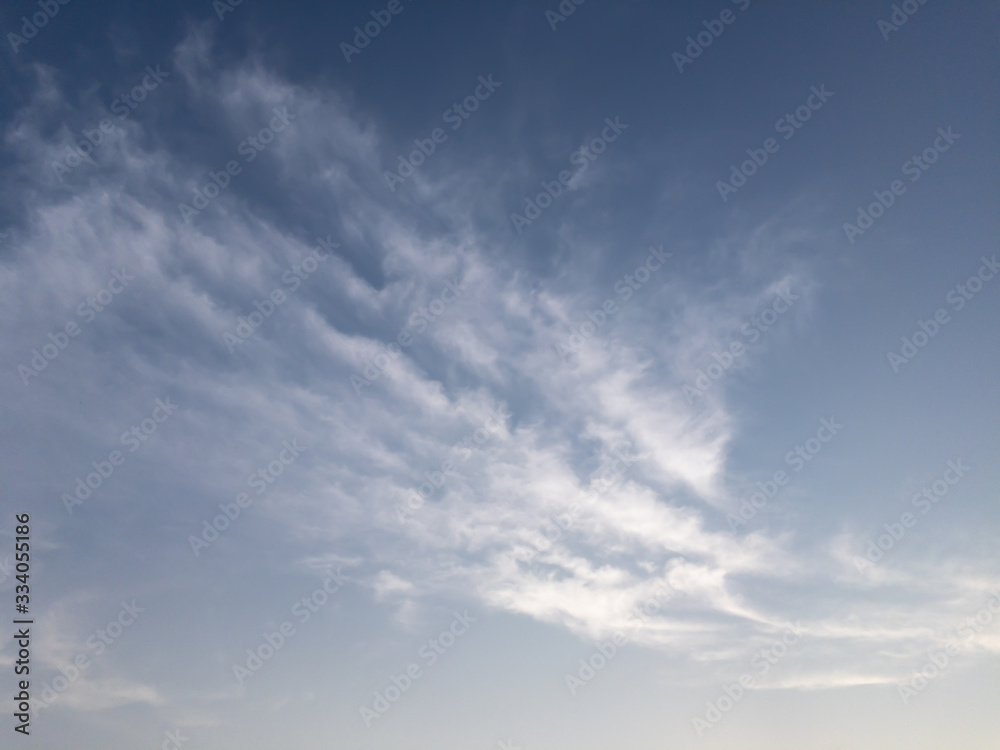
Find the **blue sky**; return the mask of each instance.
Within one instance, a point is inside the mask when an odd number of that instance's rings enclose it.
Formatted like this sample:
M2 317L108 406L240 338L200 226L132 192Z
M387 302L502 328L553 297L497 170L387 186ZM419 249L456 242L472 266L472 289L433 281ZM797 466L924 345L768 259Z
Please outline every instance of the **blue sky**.
M16 514L31 514L31 736L16 739L28 747L343 748L682 748L864 750L996 747L1000 596L997 556L998 191L997 8L989 3L642 2L390 3L17 3L4 8L0 166L0 300L3 354L0 591L14 613ZM19 644L4 628L0 663L12 691Z

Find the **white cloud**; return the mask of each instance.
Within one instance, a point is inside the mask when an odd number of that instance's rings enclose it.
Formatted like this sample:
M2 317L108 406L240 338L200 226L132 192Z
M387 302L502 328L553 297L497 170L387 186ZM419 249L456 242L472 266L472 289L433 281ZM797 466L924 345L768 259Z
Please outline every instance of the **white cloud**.
M286 438L302 436L308 456L255 509L295 538L358 545L349 555L377 599L399 601L399 621L412 622L422 596L474 596L487 606L557 624L590 638L633 627L635 641L655 647L731 655L734 641L756 642L788 622L797 605L773 596L782 587L844 559L823 549L794 564L785 539L714 531L726 493L726 462L735 427L721 388L698 404L687 404L680 389L712 349L719 348L779 285L798 284L808 298L806 276L782 271L752 289L721 288L709 303L695 298L701 287L678 270L662 287L585 345L576 364L563 364L552 346L610 291L596 287L591 299L560 292L551 280L508 265L495 250L507 241L459 217L454 197L440 207L432 184L410 205L379 188L382 147L377 129L334 92L291 85L253 63L216 71L207 34L200 29L179 46L174 62L190 102L221 115L222 139L237 144L272 106L288 106L298 119L274 146L270 194L248 173L188 225L176 210L189 188L223 163L198 164L140 139L136 121L65 189L56 190L46 163L63 147L62 135L44 136L39 125L65 104L52 77L39 68L40 93L6 133L6 144L34 170L33 187L0 288L7 329L3 361L19 362L119 265L136 269L137 283L26 390L10 377L3 387L23 417L43 399L69 407L62 385L72 378L117 395L123 381L141 382L148 391L176 393L187 410L165 455L207 496L233 496L232 477L243 477ZM859 666L867 654L856 643L906 644L918 641L905 616L940 601L929 595L884 613L879 606L857 604L806 624L813 637L834 644L814 671L788 682L799 686L865 684L885 679ZM275 275L310 250L317 233L343 243L342 252L257 333L257 342L230 357L221 340L238 315L281 281ZM470 290L358 397L348 380L451 278L462 278ZM115 678L77 690L68 705L87 709L163 700L154 688ZM458 465L456 474L411 518L400 523L391 510L448 458ZM75 427L100 442L146 403L123 396L114 413L82 415ZM482 427L487 409L507 403L513 418L466 459L457 460L455 444ZM636 460L626 477L608 492L594 493L597 478L624 447ZM268 199L293 201L312 222L307 231L281 224L266 211ZM580 511L558 540L543 551L532 543L545 526L576 504ZM635 626L628 616L664 583L674 592L660 613ZM49 661L69 652L53 643ZM438 233L423 228L432 220L447 227ZM441 560L454 562L451 575L442 575Z

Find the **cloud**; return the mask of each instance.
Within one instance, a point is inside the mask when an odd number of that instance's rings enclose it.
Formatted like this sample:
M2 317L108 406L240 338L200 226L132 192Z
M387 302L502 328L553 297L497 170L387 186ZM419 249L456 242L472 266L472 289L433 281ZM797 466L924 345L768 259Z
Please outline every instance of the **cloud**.
M471 597L488 607L564 627L583 637L599 638L626 628L636 643L708 660L758 645L791 621L798 607L778 596L785 586L830 572L844 557L825 548L795 559L789 537L722 532L721 511L731 500L726 461L738 424L722 386L690 404L681 387L779 289L795 285L807 301L813 286L806 268L776 268L746 259L765 242L793 241L761 232L718 253L755 268L754 280L707 284L681 261L565 363L554 348L614 291L603 277L580 292L561 283L562 274L586 274L569 260L550 272L518 266L503 252L511 236L475 222L472 195L456 197L424 176L416 197L403 199L386 191L379 172L388 152L377 127L341 93L288 83L255 60L219 67L208 31L196 28L175 51L176 96L216 128L195 150L153 136L138 116L60 184L49 165L73 140L54 127L70 106L51 70L35 68L37 91L3 134L27 186L0 282L4 362L22 362L120 267L137 279L27 387L10 371L3 387L17 425L47 402L52 426L98 447L68 459L45 491L56 497L158 396L172 393L184 408L156 446L157 458L192 489L170 507L177 530L198 524L206 509L246 488L243 477L273 458L283 439L299 438L307 455L255 501L253 512L292 541L312 547L307 565L347 562L375 599L395 602L400 623L413 622L421 601L437 597ZM941 598L926 596L892 607L846 599L859 587L839 579L824 594L847 604L844 611L802 619L823 658L786 684L807 687L882 682L911 652L884 658L885 673L861 668L872 649L934 642L907 624L907 616ZM283 272L312 252L317 237L333 237L340 249L231 355L222 336L282 282ZM266 124L274 107L287 107L295 122L190 222L177 209L229 159L239 159L238 143ZM116 677L73 691L65 705L88 710L135 702L160 705L157 689ZM358 395L351 381L405 329L416 335ZM456 467L413 516L400 521L394 511L449 460ZM412 317L432 305L450 280L468 290L417 334ZM502 405L512 416L482 442L467 442ZM130 507L124 480L102 500L111 508ZM636 622L634 610L669 590L657 614ZM52 640L46 659L53 666L73 649ZM78 405L69 385L83 383L96 400ZM108 116L97 104L73 115L82 122ZM609 471L620 474L610 488L601 480Z

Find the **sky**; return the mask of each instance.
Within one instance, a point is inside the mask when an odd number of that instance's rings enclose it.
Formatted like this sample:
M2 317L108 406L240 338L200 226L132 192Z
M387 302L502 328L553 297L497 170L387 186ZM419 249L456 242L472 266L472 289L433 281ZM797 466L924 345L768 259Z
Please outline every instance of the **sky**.
M1000 745L1000 597L999 431L998 6L984 1L653 3L645 0L305 2L12 0L0 13L0 409L0 654L4 747L423 750L698 750L987 750Z

